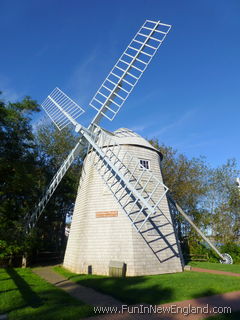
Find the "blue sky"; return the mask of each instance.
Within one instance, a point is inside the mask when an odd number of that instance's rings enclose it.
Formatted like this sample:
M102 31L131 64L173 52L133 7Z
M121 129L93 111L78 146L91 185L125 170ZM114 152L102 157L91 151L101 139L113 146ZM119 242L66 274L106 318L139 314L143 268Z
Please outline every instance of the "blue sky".
M29 95L41 103L53 88L58 86L80 104L86 111L81 121L85 126L94 113L88 105L92 97L136 32L146 19L157 20L173 25L172 29L147 70L113 122L103 121L102 125L110 130L127 127L148 138L157 137L159 141L176 148L190 157L203 155L212 166L220 165L230 158L240 159L239 135L240 111L239 105L240 97L240 2L236 0L204 0L200 1L186 0L147 0L120 0L91 0L87 1L75 0L59 0L25 1L0 0L0 11L1 48L0 53L0 87L6 100L17 100ZM42 113L35 119L35 123L44 117Z

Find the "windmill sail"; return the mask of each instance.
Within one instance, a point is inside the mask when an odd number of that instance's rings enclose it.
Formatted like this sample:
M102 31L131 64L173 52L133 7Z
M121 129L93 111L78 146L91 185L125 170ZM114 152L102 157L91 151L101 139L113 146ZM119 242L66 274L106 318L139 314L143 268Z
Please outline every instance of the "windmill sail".
M83 149L82 140L80 139L76 145L69 154L53 178L46 190L43 196L29 217L26 217L26 229L28 233L36 224L38 220L50 199L53 194L66 173L69 168L73 162L79 154L81 149Z
M85 112L81 107L58 88L55 88L48 96L41 105L44 110L50 118L60 131L69 124L78 125L77 119ZM69 168L75 159L79 154L80 150L84 150L84 145L82 139L80 139L72 150L59 169L53 178L46 190L43 196L40 200L36 207L30 215L26 217L26 229L28 233L36 224L43 211L57 187L63 178Z
M78 119L84 112L84 110L75 102L64 93L58 88L56 87L47 97L43 102L41 105L45 112L47 113L50 118L60 131L65 127L71 123L75 125L77 125L77 123L76 119Z
M115 65L89 104L99 112L96 115L89 126L90 129L92 125L99 123L102 117L107 117L110 121L114 118L146 69L153 57L165 38L171 27L170 25L155 21L146 20L129 45ZM58 88L55 88L48 96L41 105L50 118L60 131L67 125L72 124L79 133L81 125L77 121L84 111L81 107ZM37 208L32 215L28 223L29 227L33 226L41 214L60 181L56 184L57 179L62 178L66 172L65 167L61 167L55 176L43 199L39 203ZM86 134L86 129L80 132ZM154 212L150 209L151 214ZM78 150L77 145L75 150Z
M162 23L159 21L154 21L146 20L117 62L104 81L94 96L89 105L98 111L98 112L92 122L98 124L101 118L104 117L112 121L117 114L149 64L156 52L163 42L171 27L170 25Z

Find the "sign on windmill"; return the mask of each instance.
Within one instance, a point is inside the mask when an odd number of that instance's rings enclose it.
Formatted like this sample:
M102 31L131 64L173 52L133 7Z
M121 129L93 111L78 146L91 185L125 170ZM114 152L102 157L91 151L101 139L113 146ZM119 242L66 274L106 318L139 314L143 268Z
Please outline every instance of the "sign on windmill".
M111 133L98 126L103 117L112 121L117 114L142 75L170 30L171 26L157 21L146 20L117 62L89 104L98 111L87 129L77 121L83 110L57 87L41 105L52 120L60 130L68 124L72 124L80 135L80 139L54 177L43 198L30 216L27 222L27 231L35 226L48 201L76 156L80 153L84 162L66 250L64 260L64 266L72 271L83 273L108 274L109 270L109 263L125 266L127 275L137 275L156 274L183 271L183 262L169 204L179 212L211 246L220 257L223 263L232 263L231 257L220 253L217 249L204 235L184 212L173 200L169 198L167 186L163 183L160 166L162 155L142 137L130 130L122 128Z

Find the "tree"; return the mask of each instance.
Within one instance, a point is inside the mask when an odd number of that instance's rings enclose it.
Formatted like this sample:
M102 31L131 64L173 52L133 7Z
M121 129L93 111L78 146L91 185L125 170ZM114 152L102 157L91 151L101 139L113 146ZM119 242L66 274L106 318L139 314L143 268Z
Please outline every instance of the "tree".
M206 193L208 189L206 183L208 169L206 164L203 158L195 158L189 159L184 155L179 153L171 147L164 145L165 144L160 145L156 138L149 141L156 149L160 150L163 156L163 159L161 163L162 174L164 183L167 185L173 197L188 214L193 215L193 218L197 218L197 214L200 205L201 199Z
M193 221L203 232L208 230L211 219L209 212L202 206L202 202L208 191L208 169L207 165L202 157L189 159L183 154L179 153L171 147L159 143L157 139L153 139L149 141L155 148L161 151L163 158L161 162L161 166L163 178L163 181L169 189L169 191L174 199L192 219ZM187 255L190 253L201 253L203 248L201 244L202 239L184 218L178 212L174 211L174 219L178 234L178 237L182 246L183 253Z
M239 241L240 229L240 195L239 190L235 182L237 176L239 176L239 170L237 170L237 165L236 160L230 159L223 165L217 168L210 170L209 181L209 188L208 195L205 201L205 205L211 213L212 217L212 231L215 238L218 242L226 244L226 243L234 241Z
M64 250L65 242L65 225L67 216L71 214L74 203L81 170L81 159L77 158L67 172L51 199L43 213L38 225L39 232L42 234L42 248L48 248L58 252ZM37 127L35 140L38 147L38 154L40 158L44 163L48 184L69 153L75 146L79 138L79 137L74 134L71 129L67 127L60 132L53 124L47 122L41 124Z
M30 123L32 114L39 111L38 103L26 96L21 102L11 103L0 102L0 197L0 245L1 255L10 255L16 253L21 253L29 243L26 242L25 233L23 232L24 218L29 211L36 199L39 193L39 182L41 179L42 170L36 155L36 147Z
M168 186L173 197L201 230L213 237L215 241L226 244L239 241L240 229L240 193L235 181L240 173L237 169L237 165L235 159L229 160L219 168L210 168L205 162L203 158L195 158L189 159L184 155L179 153L171 147L160 145L156 139L153 139L149 142L163 154L162 167L163 181ZM176 219L178 233L180 240L187 238L189 252L202 253L203 249L201 243L202 239L199 236L182 217L177 214Z

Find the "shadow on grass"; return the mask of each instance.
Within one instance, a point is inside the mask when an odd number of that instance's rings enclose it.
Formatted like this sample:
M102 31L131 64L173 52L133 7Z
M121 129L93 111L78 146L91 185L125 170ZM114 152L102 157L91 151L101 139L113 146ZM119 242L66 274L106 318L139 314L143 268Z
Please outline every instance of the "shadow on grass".
M0 291L0 295L2 293L13 292L11 291L15 291L18 289L14 288L16 289L9 289ZM0 319L1 319L1 318L0 317Z
M93 308L73 298L67 293L49 284L38 276L34 274L28 269L23 270L21 269L9 269L11 268L2 270L2 276L6 278L10 276L7 283L5 285L6 290L5 290L0 299L0 314L8 314L9 319L20 320L79 320L80 318L84 318L95 315L94 314Z
M2 278L4 279L0 279L0 281L4 281L11 280L11 278Z
M42 305L42 301L36 293L32 290L30 286L14 269L10 268L6 268L5 270L14 282L22 296L22 297L26 304L33 308L37 308Z
M193 294L193 299L197 299L202 297L206 297L218 294L218 292L212 289L207 289L205 290L204 290L200 292L196 293L198 294Z
M75 282L86 287L90 287L100 292L113 296L117 299L124 303L130 304L141 303L154 304L158 304L162 297L162 301L171 300L174 295L174 290L171 288L164 288L157 284L153 284L150 286L146 286L145 283L147 281L145 277L114 278L104 277L100 276L99 278L90 278L92 277L77 280L77 276L71 276L68 278ZM138 288L134 287L136 285L141 285Z

